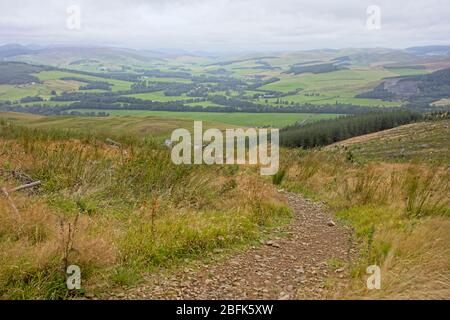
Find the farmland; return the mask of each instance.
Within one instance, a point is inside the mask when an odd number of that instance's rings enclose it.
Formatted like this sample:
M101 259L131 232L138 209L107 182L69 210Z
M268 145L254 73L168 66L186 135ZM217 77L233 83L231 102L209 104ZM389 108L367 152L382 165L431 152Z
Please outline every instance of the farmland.
M170 137L171 132L178 128L185 128L191 130L194 122L190 119L184 119L153 116L148 115L142 116L119 116L103 117L99 118L95 117L45 117L37 115L28 115L20 113L0 113L1 118L11 123L19 125L25 125L30 128L37 129L49 129L62 130L66 129L74 131L109 134L114 136L119 135L136 135L142 137L150 137L160 139ZM221 129L225 129L232 126L217 122L209 121L205 120L204 127L207 128L211 127Z
M83 74L79 74L71 72L55 71L45 71L35 74L41 81L56 80L63 78L76 77L89 81L105 81L109 82L112 86L112 91L129 90L131 83L129 82L112 79L97 77Z
M138 62L135 55L128 57L132 64L121 63L126 55L123 51L110 53L120 55L112 61L105 57L106 49L93 52L93 58L75 59L67 63L59 60L58 65L35 66L24 64L3 63L7 71L18 67L17 76L19 80L36 79L36 81L22 83L6 82L0 84L0 104L5 104L4 111L32 112L42 114L66 114L73 111L84 113L100 112L112 115L152 115L170 118L210 120L236 125L249 126L273 126L280 127L306 120L311 121L361 112L368 112L373 108L377 111L383 108L395 108L405 106L416 101L400 96L396 97L363 95L379 87L386 79L431 74L435 65L426 61L421 64L408 65L403 62L404 55L391 55L390 59L399 59L394 63L390 60L384 65L369 53L362 59L357 52L342 51L356 56L339 57L338 53L322 52L286 53L268 56L254 55L239 57L219 58L188 56L160 59L150 59L146 62ZM445 96L440 101L435 102L434 106L445 106ZM41 62L49 63L55 57L53 53ZM65 52L64 57L69 60L70 54ZM340 65L339 58L347 62ZM294 70L308 70L299 73Z
M152 116L170 119L188 119L200 121L210 121L240 126L253 127L251 126L261 127L268 126L280 128L298 122L310 122L325 119L330 119L340 116L333 114L322 114L282 113L231 113L209 112L175 112L153 111L127 110L102 110L113 116ZM82 110L73 110L76 111L99 111L92 109L84 109Z

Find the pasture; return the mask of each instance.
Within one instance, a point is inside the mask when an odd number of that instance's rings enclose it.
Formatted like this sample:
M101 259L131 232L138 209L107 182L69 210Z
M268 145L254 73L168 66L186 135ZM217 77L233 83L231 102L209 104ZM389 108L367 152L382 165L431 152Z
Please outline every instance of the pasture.
M280 128L298 122L309 122L338 117L340 115L332 114L321 114L299 113L232 113L210 112L181 112L159 111L133 110L101 110L113 116L151 116L169 119L186 119L202 121L206 121L248 127L262 127L267 126ZM100 110L90 109L82 109L73 111L87 112Z

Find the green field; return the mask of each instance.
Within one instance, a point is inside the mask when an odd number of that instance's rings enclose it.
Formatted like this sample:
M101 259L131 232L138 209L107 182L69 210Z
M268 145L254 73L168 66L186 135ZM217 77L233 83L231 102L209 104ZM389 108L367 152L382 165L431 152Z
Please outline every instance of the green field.
M193 97L189 97L184 95L180 96L166 96L163 91L158 91L154 92L146 93L130 94L125 96L144 100L158 101L162 102L175 101L194 99Z
M430 73L430 70L424 69L405 68L389 68L388 70L400 76L416 75Z
M367 91L377 85L383 78L388 77L397 76L398 74L382 69L354 69L350 70L343 70L319 74L282 75L281 80L261 87L260 89L277 91L285 93L301 89L300 93L292 96L282 97L284 101L299 103L325 104L346 103L367 106L397 106L401 104L400 102L392 102L374 99L359 99L353 97L362 92ZM277 99L268 99L273 103ZM304 94L313 95L308 96Z
M74 77L82 79L85 79L89 81L101 81L110 83L112 86L111 91L118 91L129 90L132 83L131 82L113 79L98 77L87 75L70 72L58 71L43 71L34 75L42 81L51 80L57 80L66 77Z
M155 82L174 83L190 83L193 82L189 79L180 78L168 77L146 77L145 80L149 82Z
M193 129L193 120L188 118L182 119L174 117L163 117L155 115L130 115L126 116L94 117L54 116L49 117L37 115L8 112L0 112L0 119L16 124L23 125L31 128L54 129L67 129L80 131L84 133L89 132L99 132L114 135L126 135L135 134L141 136L150 136L158 138L165 138L169 136L173 130L180 128ZM204 120L204 128L217 128L221 130L230 127L236 127L222 123Z
M239 126L254 127L252 126L259 127L268 126L280 128L301 121L314 121L338 117L340 115L332 114L315 114L293 113L230 113L208 112L180 112L158 111L130 110L101 110L113 116L153 116L163 118L170 118L217 122ZM75 110L76 111L82 112L99 111L100 110L88 109Z
M192 106L210 107L223 107L223 106L215 104L215 103L208 101L203 101L199 102L185 103L185 105Z
M302 104L303 103L307 103L321 105L328 104L332 105L338 103L358 105L365 106L382 106L387 107L400 106L401 102L385 101L379 99L375 99L355 98L350 95L342 94L321 94L317 96L308 96L303 93L300 93L296 95L290 95L279 99L275 98L271 98L267 99L269 103L274 104L279 100L282 101L286 101L289 103L293 102Z
M83 83L75 81L70 80L46 80L42 83L39 83L23 85L10 85L8 84L0 85L0 100L18 101L22 98L32 96L39 96L45 99L49 99L53 90L58 94L64 91L76 91Z

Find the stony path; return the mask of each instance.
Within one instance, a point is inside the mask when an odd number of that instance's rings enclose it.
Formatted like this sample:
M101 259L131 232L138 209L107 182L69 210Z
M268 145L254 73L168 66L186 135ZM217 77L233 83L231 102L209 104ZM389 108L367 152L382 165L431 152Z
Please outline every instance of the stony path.
M349 237L350 233L347 229L334 223L331 216L321 204L312 202L297 194L291 193L284 193L294 213L294 217L290 224L279 229L281 236L273 236L261 245L197 267L187 267L182 270L166 275L159 274L150 276L144 285L130 289L126 292L114 293L108 298L115 299L288 299L305 298L309 299L326 298L327 294L327 286L331 276L334 282L344 281L345 269L329 263L334 260L348 261L351 251Z

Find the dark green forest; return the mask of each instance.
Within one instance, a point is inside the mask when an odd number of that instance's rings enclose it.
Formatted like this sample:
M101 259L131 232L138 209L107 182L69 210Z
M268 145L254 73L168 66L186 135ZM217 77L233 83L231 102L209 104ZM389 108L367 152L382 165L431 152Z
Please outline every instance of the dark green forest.
M325 120L304 125L299 124L287 127L280 132L280 142L281 146L310 148L328 145L340 141L353 137L366 134L380 131L417 121L423 118L421 114L406 110L395 111L372 113L363 114L359 115L342 117L332 120Z

